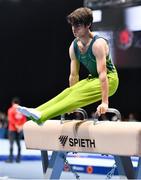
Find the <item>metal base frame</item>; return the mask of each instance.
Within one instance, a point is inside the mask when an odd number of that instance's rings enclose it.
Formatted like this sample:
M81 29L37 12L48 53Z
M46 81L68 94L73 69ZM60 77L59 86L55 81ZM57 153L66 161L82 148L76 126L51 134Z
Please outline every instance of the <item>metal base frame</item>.
M42 163L43 171L45 180L46 179L59 179L64 168L64 165L67 154L67 152L61 152L53 151L52 155L51 156L50 161L48 158L48 152L46 151L41 151ZM138 163L137 169L135 171L131 160L131 157L127 156L114 156L114 157L118 172L118 174L122 176L126 176L128 180L129 179L141 179L141 158L139 158Z

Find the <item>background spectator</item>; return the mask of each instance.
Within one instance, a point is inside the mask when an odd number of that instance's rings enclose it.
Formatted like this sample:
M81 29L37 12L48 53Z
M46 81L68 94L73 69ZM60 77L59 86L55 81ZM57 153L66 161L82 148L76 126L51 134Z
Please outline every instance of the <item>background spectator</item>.
M16 162L20 162L21 158L21 148L20 141L22 137L22 131L23 125L26 121L26 117L19 112L17 111L17 107L19 104L20 103L18 98L13 98L12 102L12 106L8 109L8 132L9 130L8 136L10 144L10 150L8 159L5 161L11 163L13 162L13 146L15 140L18 148L18 151L16 159Z

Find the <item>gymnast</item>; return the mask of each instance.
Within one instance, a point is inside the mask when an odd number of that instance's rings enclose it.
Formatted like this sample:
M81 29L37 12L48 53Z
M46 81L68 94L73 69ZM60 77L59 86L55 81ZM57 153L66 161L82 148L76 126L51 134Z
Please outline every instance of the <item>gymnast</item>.
M75 38L71 44L69 50L69 55L71 60L70 65L69 87L52 99L36 108L29 108L21 106L18 106L17 110L32 120L39 124L43 123L47 120L55 117L62 114L74 111L76 109L93 103L101 100L100 106L98 104L97 111L99 115L106 113L109 106L108 98L114 94L117 90L119 81L117 72L111 58L108 42L105 38L95 35L95 33L91 31L91 26L93 21L93 17L91 9L84 7L82 7L75 10L67 16L67 22L71 25L73 34ZM85 66L89 74L87 78L79 81L79 71L81 62Z

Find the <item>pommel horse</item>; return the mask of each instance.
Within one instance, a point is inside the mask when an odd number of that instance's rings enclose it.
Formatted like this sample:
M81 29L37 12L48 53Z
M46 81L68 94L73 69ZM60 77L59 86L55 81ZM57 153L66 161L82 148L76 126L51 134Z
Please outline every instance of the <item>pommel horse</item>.
M68 152L77 152L98 153L108 155L113 155L114 157L118 172L118 175L125 176L129 179L141 179L141 124L140 122L120 122L121 117L119 111L110 107L107 112L114 113L117 117L119 121L98 121L98 117L93 120L86 119L82 120L65 120L63 115L61 120L48 120L42 125L37 125L34 121L29 121L25 123L23 128L26 147L28 149L41 150L42 163L43 169L44 177L48 179L59 179L64 167L64 159L67 155ZM139 157L138 165L135 171L131 160L131 156L135 156ZM48 161L48 151L53 151L51 158ZM87 114L83 112L85 116Z

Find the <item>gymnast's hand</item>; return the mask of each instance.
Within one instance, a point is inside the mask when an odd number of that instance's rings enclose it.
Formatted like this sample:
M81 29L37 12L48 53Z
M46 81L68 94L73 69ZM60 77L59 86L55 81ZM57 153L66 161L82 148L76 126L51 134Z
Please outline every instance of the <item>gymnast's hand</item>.
M105 114L107 112L108 108L108 104L106 103L101 103L97 108L97 112L100 117L101 114Z

